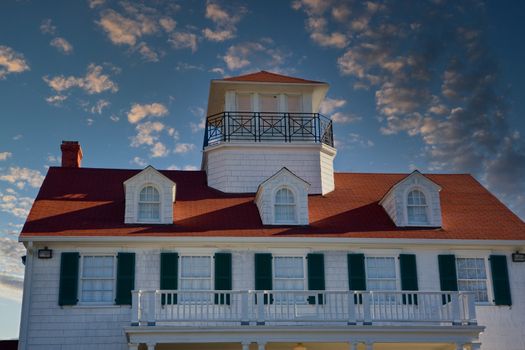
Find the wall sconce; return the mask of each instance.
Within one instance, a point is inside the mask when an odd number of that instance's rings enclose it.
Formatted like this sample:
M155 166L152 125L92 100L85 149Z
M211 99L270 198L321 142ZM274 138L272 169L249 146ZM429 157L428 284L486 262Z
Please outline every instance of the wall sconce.
M516 252L512 254L512 261L515 262L525 262L525 253L521 253L517 251Z
M52 257L52 253L53 251L46 246L44 249L39 249L38 252L38 258L41 259L51 259Z

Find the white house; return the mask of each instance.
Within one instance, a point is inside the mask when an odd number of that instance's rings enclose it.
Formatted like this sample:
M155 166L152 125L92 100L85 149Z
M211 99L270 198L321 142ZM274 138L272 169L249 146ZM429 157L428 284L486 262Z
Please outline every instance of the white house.
M82 152L77 142L62 142L62 167L50 167L20 236L27 249L19 349L123 349L354 350L521 350L525 349L525 261L525 224L472 177L464 174L373 174L333 172L334 147L331 121L317 113L329 86L325 83L262 72L211 82L201 171L157 170L150 166L142 170L81 168Z

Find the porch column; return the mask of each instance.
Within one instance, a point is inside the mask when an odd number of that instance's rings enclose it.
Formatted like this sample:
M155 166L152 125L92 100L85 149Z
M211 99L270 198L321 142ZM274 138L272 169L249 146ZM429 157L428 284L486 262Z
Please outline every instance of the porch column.
M147 343L146 346L147 346L147 350L154 350L156 345L156 343Z
M365 344L365 349L368 350L373 350L373 343L369 342L368 342L366 343Z
M242 345L242 350L249 350L250 342L243 342L241 343Z
M133 343L128 343L128 349L131 350L138 350L139 344Z
M266 342L259 342L257 343L258 345L258 350L265 350Z

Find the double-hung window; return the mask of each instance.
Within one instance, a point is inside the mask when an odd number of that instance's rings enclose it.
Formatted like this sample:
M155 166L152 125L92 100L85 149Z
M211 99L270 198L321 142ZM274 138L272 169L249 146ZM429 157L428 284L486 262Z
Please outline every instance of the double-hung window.
M429 223L428 216L428 207L426 198L423 192L416 189L411 191L408 195L407 200L407 217L409 225L419 225L417 224L425 225Z
M87 303L113 303L114 299L115 273L115 256L110 256L84 255L81 262L80 287L80 301Z
M273 258L274 264L274 284L273 286L274 290L283 291L305 291L305 259L301 256L294 257L286 256L277 256ZM295 294L291 293L288 295L276 295L274 299L278 302L297 300L304 301L304 296L299 293Z
M275 222L277 224L292 224L297 222L296 214L296 206L295 197L292 191L287 188L281 188L276 192L275 199L275 208L274 206Z
M151 186L145 186L141 191L139 195L138 210L138 215L139 221L146 222L156 222L160 221L160 196L158 191L155 187Z
M458 287L459 291L474 292L475 302L488 302L488 295L486 266L486 262L484 258L466 258L456 257L456 264Z
M366 257L365 261L366 267L367 289L373 291L393 291L397 290L397 284L396 261L395 257ZM377 293L377 301L386 301L391 299L393 300L396 298L392 295Z
M180 283L180 289L187 292L194 291L193 293L182 293L181 301L205 301L210 300L212 294L208 293L196 292L197 291L211 291L213 287L212 284L212 260L211 256L181 256Z

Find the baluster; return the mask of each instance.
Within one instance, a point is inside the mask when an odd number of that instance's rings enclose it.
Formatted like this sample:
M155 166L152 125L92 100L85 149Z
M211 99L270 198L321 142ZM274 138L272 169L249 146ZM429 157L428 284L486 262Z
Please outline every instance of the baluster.
M371 298L374 294L371 292L365 292L362 294L363 300L363 320L364 324L370 324L372 320L371 313Z

